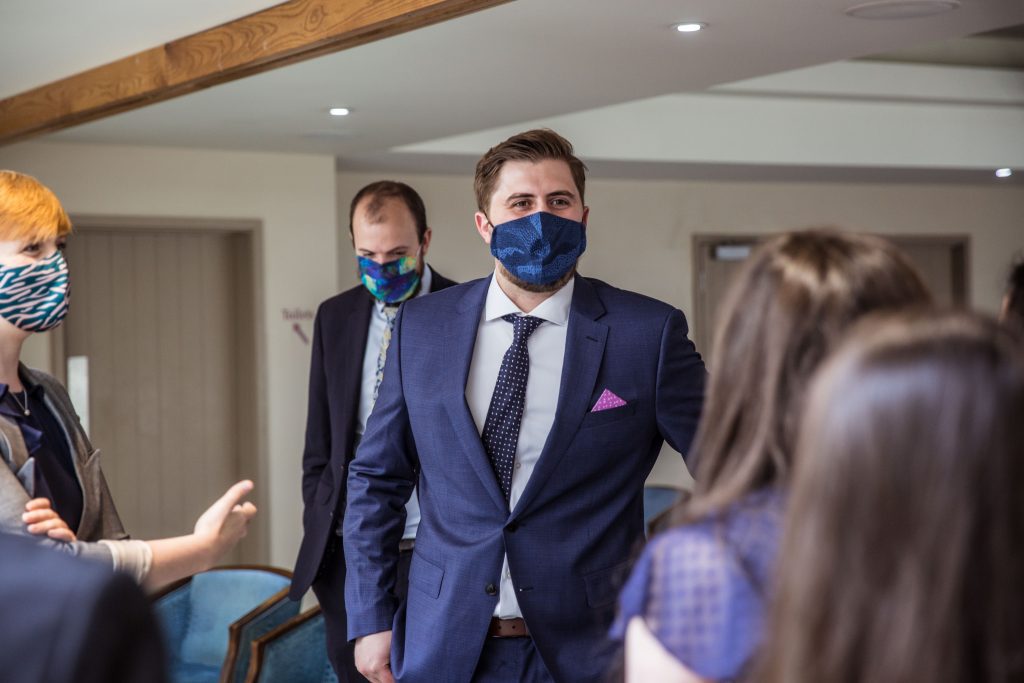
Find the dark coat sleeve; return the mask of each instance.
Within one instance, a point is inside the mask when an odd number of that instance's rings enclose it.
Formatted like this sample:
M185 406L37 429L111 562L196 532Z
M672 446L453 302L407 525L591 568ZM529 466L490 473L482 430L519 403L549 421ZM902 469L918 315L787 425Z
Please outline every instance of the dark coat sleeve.
M398 602L395 591L399 546L405 523L404 508L416 484L418 459L403 390L401 354L404 307L399 311L386 362L386 368L378 399L368 422L366 431L350 466L348 481L348 505L344 521L344 547L347 569L345 596L348 613L348 636L350 640L366 635L391 629Z
M656 414L658 427L664 439L686 459L688 465L692 468L695 462L690 456L690 448L697 429L703 405L706 374L704 362L687 335L689 327L681 311L675 310L668 316L663 330L660 348L656 395Z
M324 470L329 464L331 453L331 433L327 382L325 374L323 334L325 307L320 305L314 323L309 383L307 420L302 465L303 470L302 483L303 504L308 507L313 505L313 499L317 484Z

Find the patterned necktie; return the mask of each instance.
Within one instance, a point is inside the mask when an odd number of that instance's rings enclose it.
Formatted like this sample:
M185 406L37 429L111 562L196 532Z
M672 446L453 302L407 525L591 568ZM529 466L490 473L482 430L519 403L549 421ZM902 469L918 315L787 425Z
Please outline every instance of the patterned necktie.
M399 305L383 305L383 313L386 322L383 334L377 362L376 378L373 390L371 405L371 411L377 400L380 386L382 382L386 358L393 332Z
M504 355L482 433L482 440L493 467L506 501L510 498L513 467L525 402L525 395L529 370L528 339L544 320L536 317L508 314L501 318L513 325L513 342Z

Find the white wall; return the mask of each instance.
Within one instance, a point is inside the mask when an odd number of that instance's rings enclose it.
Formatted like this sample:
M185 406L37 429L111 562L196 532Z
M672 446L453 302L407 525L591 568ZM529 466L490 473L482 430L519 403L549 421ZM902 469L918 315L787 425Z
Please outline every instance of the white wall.
M335 170L333 157L168 149L164 148L44 143L28 143L0 149L0 166L35 175L58 194L71 216L88 214L145 217L257 219L262 225L262 262L255 265L262 281L263 319L257 323L262 332L264 396L266 416L267 469L263 478L248 472L263 489L267 504L261 513L269 522L269 560L277 566L292 567L301 535L300 465L306 409L309 351L282 316L282 308L315 309L317 303L337 290ZM26 359L46 367L49 356L45 343L26 350Z
M1005 274L1013 252L1024 249L1024 188L988 186L924 185L845 185L826 183L762 183L600 180L589 181L585 200L591 208L587 250L580 268L584 274L670 302L689 314L693 310L691 238L698 233L764 233L802 227L830 225L885 234L953 234L970 236L969 285L973 306L991 312L998 311ZM409 183L423 195L434 236L429 261L448 276L462 281L490 273L493 261L472 225L475 205L471 176L398 174L391 177ZM345 222L350 198L365 184L382 177L374 173L338 173L339 215ZM686 474L678 458L662 456L652 475L652 481L685 483ZM342 240L339 271L348 282L354 282L354 261L349 243Z
M735 234L776 232L795 228L826 225L885 234L927 234L970 236L969 284L973 305L985 311L997 312L1005 273L1014 251L1024 249L1024 188L1017 186L1000 187L994 178L991 186L943 185L656 181L599 179L588 182L585 202L590 206L589 241L580 272L668 301L688 312L693 309L691 251L693 235L711 233ZM473 226L475 203L470 176L395 174L388 176L409 183L423 195L434 236L429 261L450 277L464 280L489 273L493 262ZM349 200L362 185L385 176L377 174L340 172L338 178L339 217L345 230ZM339 241L340 259L339 272L346 282L355 283L354 260L348 240Z

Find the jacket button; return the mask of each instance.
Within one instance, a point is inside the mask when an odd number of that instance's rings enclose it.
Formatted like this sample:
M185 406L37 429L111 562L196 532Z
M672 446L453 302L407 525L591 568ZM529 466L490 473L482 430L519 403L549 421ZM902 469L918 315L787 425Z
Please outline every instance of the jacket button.
M516 532L519 527L519 523L515 521L511 521L506 527L508 531L513 533Z
M485 587L485 591L487 595L492 596L497 595L498 591L496 586L492 583L490 583Z

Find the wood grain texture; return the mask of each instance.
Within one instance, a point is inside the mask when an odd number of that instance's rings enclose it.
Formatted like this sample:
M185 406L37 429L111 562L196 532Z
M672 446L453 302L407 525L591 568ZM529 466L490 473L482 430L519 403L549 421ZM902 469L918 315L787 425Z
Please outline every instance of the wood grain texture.
M222 83L413 30L504 3L511 0L292 0L262 11L13 96L0 101L0 145L7 144L162 101Z

